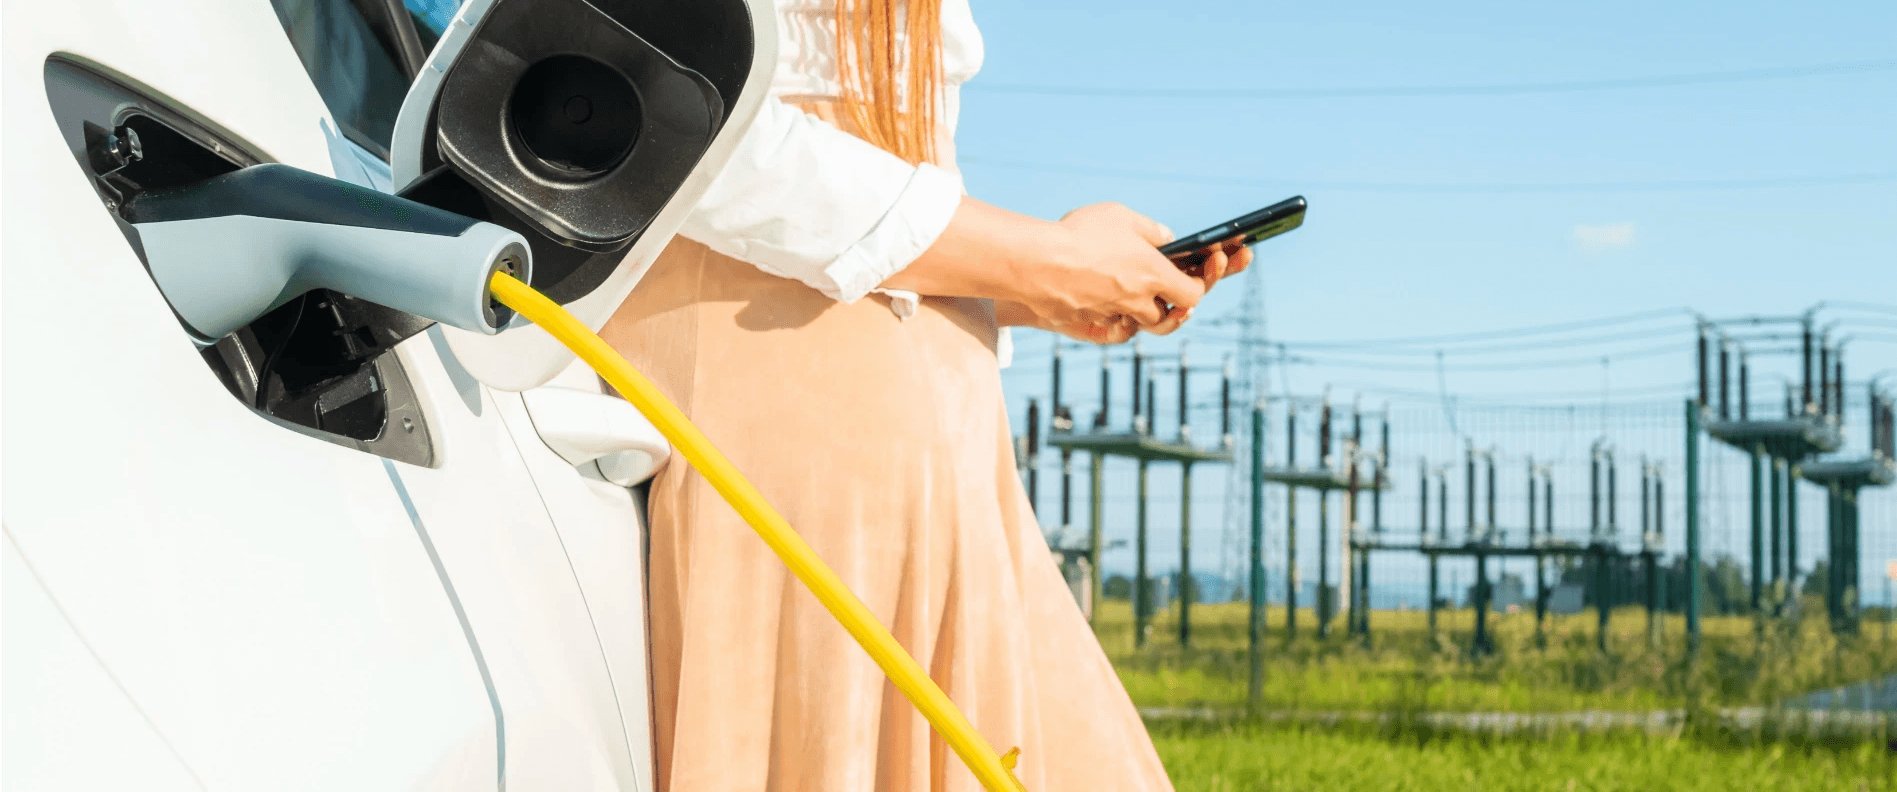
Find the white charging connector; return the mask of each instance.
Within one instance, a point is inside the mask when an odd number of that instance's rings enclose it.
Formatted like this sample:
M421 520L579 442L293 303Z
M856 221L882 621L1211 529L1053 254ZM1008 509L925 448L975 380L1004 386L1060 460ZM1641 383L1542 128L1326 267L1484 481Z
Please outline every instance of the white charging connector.
M263 164L187 186L141 194L125 205L125 217L136 228L151 274L163 294L199 341L206 344L243 327L271 310L312 289L325 288L468 331L492 335L507 326L513 312L490 298L488 283L494 273L504 271L518 278L531 277L531 251L524 237L508 229L280 164Z

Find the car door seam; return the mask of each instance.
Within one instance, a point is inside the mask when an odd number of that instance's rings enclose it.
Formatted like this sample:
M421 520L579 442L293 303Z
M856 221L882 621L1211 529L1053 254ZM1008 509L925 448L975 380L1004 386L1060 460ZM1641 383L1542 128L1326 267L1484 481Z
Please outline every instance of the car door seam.
M600 626L592 611L583 582L575 567L557 520L546 502L546 496L524 456L521 461L528 474L527 478L532 487L558 543L586 615L588 624L593 633L614 705L614 713L621 725L620 740L628 752L628 761L635 761L637 754L630 742L630 729L619 694L611 660L608 656L603 638L600 634ZM502 410L500 423L514 447L522 454L526 453L506 417L506 411ZM545 446L545 441L539 437L537 427L533 422L532 411L527 407L524 394L513 394L536 434L535 440ZM633 768L635 784L637 780L636 763Z
M407 489L392 461L383 457L382 463L436 573L473 655L493 712L495 728L498 790L506 790L506 747L503 709L487 663L468 616L431 538Z

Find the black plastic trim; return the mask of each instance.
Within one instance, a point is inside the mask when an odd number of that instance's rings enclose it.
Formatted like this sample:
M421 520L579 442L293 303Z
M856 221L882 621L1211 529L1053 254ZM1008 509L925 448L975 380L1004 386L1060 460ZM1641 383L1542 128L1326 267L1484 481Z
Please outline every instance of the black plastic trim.
M401 68L406 79L412 82L422 66L428 54L422 43L403 0L351 0L354 6L368 24L383 48L393 56L397 66Z
M544 234L572 246L603 253L623 249L644 229L685 181L711 143L725 108L719 95L707 79L684 66L584 0L538 0L532 3L501 2L481 20L440 87L436 135L441 154L478 186L501 199ZM601 171L576 171L544 162L528 148L512 118L515 90L529 70L552 58L579 55L617 73L636 94L640 123L629 153Z
M442 135L440 123L452 84L476 46L474 42L448 65L449 74L425 117L420 155L421 178L401 192L406 197L511 229L526 237L534 256L533 286L555 302L565 304L585 296L603 284L624 258L623 250L642 235L645 222L621 241L595 245L549 229L547 224L528 217L545 211L527 212L519 204L522 195L545 201L586 180L521 166L520 192L500 188L459 161L451 165L442 157L452 135ZM707 110L709 130L703 145L677 163L687 176L725 124L725 109L735 106L750 75L756 39L749 8L740 0L589 0L585 3L563 3L571 10L603 14L616 24L590 25L604 31L626 30L694 77ZM500 159L534 155L523 147L501 139L510 132L504 101L471 116L488 124ZM552 45L542 55L589 53L586 38L571 31L589 26L546 24L559 20L540 20ZM514 82L506 78L471 81L470 87L506 96ZM620 210L630 202L595 200L585 203L587 211ZM478 38L489 30L492 14L474 34ZM648 173L642 180L651 187L664 183ZM673 184L658 205L669 202L679 184ZM501 0L497 12L524 0ZM522 62L515 69L522 72L531 64Z

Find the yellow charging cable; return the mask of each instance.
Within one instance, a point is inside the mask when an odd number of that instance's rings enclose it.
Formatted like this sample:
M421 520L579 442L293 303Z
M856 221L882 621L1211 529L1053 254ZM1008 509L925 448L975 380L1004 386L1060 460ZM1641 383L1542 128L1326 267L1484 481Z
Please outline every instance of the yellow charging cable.
M689 419L632 365L565 309L506 272L495 272L490 284L493 297L539 326L574 352L641 412L746 521L789 568L803 582L931 724L989 792L1026 792L1012 772L1019 749L1000 757L917 662L782 517Z

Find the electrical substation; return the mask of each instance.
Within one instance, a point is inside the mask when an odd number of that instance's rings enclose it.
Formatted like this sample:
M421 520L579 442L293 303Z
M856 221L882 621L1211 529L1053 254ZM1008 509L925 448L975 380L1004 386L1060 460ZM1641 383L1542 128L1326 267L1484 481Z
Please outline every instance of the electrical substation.
M1496 652L1495 619L1533 619L1534 646L1546 646L1550 614L1591 612L1589 641L1601 652L1616 652L1615 611L1633 605L1645 618L1637 639L1660 651L1697 657L1703 613L1748 613L1762 624L1796 609L1799 591L1818 591L1834 633L1853 634L1866 607L1861 569L1897 551L1897 509L1888 496L1897 471L1890 378L1846 379L1845 352L1850 341L1815 308L1802 314L1713 319L1693 315L1666 350L1692 367L1672 394L1637 401L1530 405L1427 403L1365 409L1333 403L1330 394L1272 393L1265 385L1269 343L1241 344L1236 355L1258 354L1235 379L1232 357L1217 367L1194 368L1184 351L1161 357L1134 345L1087 352L1080 365L1097 362L1098 384L1086 398L1073 398L1074 344L1053 344L1047 390L1030 398L1019 449L1030 496L1083 610L1098 616L1109 552L1129 547L1134 649L1147 645L1160 600L1177 599L1177 643L1190 648L1194 602L1247 601L1255 699L1261 656L1294 642L1331 639L1338 621L1347 639L1372 644L1371 609L1424 610L1431 642L1475 659ZM1211 464L1229 469L1223 513L1200 521L1224 524L1220 562L1194 570L1193 471ZM1048 503L1041 489L1043 446L1058 453L1059 496ZM1180 489L1162 504L1148 484L1176 463ZM1177 536L1178 561L1166 565L1150 550L1164 536ZM1109 470L1130 461L1135 470L1130 493L1114 486ZM1176 385L1162 406L1159 383ZM1736 596L1726 579L1743 575ZM1882 550L1866 560L1866 540Z

